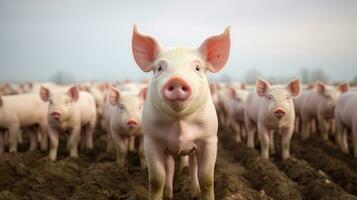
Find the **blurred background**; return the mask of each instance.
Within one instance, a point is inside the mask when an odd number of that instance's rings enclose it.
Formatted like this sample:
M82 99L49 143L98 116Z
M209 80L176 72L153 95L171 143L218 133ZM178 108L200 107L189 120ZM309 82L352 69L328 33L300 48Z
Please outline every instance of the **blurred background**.
M230 24L232 41L230 57L225 69L218 74L210 75L210 79L227 81L234 80L248 82L255 82L256 76L260 75L270 80L283 81L300 75L304 82L319 80L332 82L351 81L357 82L357 0L302 0L298 1L286 0L252 0L242 1L238 0L202 1L192 0L166 1L162 0L146 1L132 0L126 2L122 1L64 0L59 1L49 0L0 0L0 82L20 82L29 80L65 82L96 80L94 81L135 80L152 77L150 73L145 74L135 64L131 50L131 38L133 23L137 24L140 31L154 36L166 47L182 46L197 47L209 36L223 32L224 28Z

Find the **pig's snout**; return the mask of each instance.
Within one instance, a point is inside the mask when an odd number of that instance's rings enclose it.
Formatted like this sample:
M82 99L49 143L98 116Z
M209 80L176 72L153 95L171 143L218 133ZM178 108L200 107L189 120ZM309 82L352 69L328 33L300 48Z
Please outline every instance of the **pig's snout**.
M132 120L128 120L127 123L127 125L132 128L136 127L138 125L138 121L134 120L130 119Z
M61 118L61 114L58 112L53 112L52 111L51 116L54 120L59 120Z
M163 93L165 98L170 101L184 101L190 98L192 94L192 89L190 85L183 79L179 77L174 77L167 81L163 88Z
M281 108L278 108L274 110L274 116L279 119L283 118L286 114L285 110Z

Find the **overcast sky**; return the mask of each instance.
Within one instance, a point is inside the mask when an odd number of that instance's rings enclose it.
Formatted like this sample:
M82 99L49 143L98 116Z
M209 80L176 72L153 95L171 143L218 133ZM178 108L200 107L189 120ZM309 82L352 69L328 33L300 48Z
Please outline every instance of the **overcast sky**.
M242 80L250 69L256 69L266 76L274 76L289 77L298 75L302 67L310 69L323 68L333 81L352 80L357 74L357 0L351 0L249 0L245 1L237 0L189 0L167 1L163 0L149 1L132 0L125 2L121 1L63 0L0 0L0 81L44 80L49 79L58 71L65 71L74 75L77 80L100 80L135 79L152 76L144 73L135 64L131 51L131 36L133 23L137 24L140 31L154 36L165 46L173 47L177 46L198 47L204 39L211 35L221 33L227 25L231 25L231 54L225 69L215 76Z

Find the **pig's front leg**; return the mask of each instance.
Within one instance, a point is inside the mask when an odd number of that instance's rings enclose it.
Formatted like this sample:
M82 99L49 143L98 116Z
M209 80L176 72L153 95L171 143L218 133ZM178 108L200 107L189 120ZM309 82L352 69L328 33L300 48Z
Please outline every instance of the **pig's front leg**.
M161 200L163 196L163 192L166 173L165 172L165 145L162 143L149 137L144 137L144 143L145 153L147 161L149 174L149 199L152 200Z
M70 157L78 158L78 145L80 141L81 137L81 128L80 126L76 126L74 127L73 127L70 133L67 144L67 148L70 152Z
M55 161L57 159L57 155L59 142L59 135L58 131L54 130L50 128L49 129L49 133L48 131L50 142L50 146L49 157L51 161Z
M217 136L215 135L205 141L202 141L202 142L198 144L198 147L196 151L198 166L198 176L200 188L201 189L202 199L207 200L212 200L215 198L214 195L214 169L216 160L217 150Z
M253 148L254 150L254 139L256 130L256 126L255 125L252 121L253 120L248 119L247 115L245 118L245 122L247 131L247 147L249 148Z
M164 199L173 199L173 182L175 167L175 161L173 156L169 154L166 154L165 159L165 169L166 175L165 180L164 195Z
M258 128L258 132L260 141L261 149L261 157L264 159L269 159L269 155L270 141L271 143L269 135L270 130L269 130L263 125L259 125Z
M273 156L275 154L275 150L274 139L274 130L270 130L269 132L270 146L270 152Z
M191 198L193 199L197 197L200 193L200 187L197 172L198 174L197 157L195 152L192 152L189 156L189 166L191 182Z
M283 128L282 131L281 143L282 159L285 160L289 158L290 156L290 143L293 133L293 128Z
M41 125L40 128L40 133L42 136L41 141L41 145L40 147L42 151L47 151L48 147L48 126L46 125Z
M16 153L17 151L17 146L18 140L20 129L19 125L15 124L17 125L12 125L9 129L9 152L12 153Z
M125 160L127 153L128 150L127 147L129 140L129 138L127 137L113 136L114 142L115 140L116 157L116 161L118 165L120 168L124 167L125 163Z
M147 163L145 155L144 145L143 136L138 136L140 141L139 142L139 147L138 152L139 150L140 164L142 169L145 169L147 167Z

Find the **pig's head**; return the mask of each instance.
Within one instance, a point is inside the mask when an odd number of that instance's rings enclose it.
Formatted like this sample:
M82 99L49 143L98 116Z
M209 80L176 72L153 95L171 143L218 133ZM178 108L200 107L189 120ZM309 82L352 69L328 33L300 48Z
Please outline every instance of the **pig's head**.
M257 79L256 89L259 96L264 98L265 103L266 103L268 111L274 118L281 119L288 115L288 113L294 111L293 98L298 97L301 91L301 87L300 80L296 79L291 81L286 85L275 85L271 86L267 81L260 78Z
M41 86L40 93L42 100L46 102L49 101L49 109L48 114L50 119L57 121L64 121L70 117L72 113L73 107L72 103L78 101L79 97L79 90L77 86L74 86L69 89L67 93L56 93L52 94L50 90L48 88Z
M109 91L109 95L108 97L109 103L117 109L117 115L114 119L118 120L118 124L123 128L127 130L129 130L140 127L141 125L141 120L143 105L146 95L147 88L143 88L138 95L134 95L132 94L128 95L121 92L117 89L113 87L110 87Z
M140 68L145 72L153 71L153 77L149 88L148 97L155 108L161 112L173 115L180 116L188 115L196 111L204 105L210 98L210 90L206 76L207 70L214 73L221 70L226 63L229 55L230 47L230 31L229 26L222 34L208 38L197 49L182 48L164 49L157 40L150 36L139 33L134 25L132 41L132 49L135 61Z
M323 106L325 110L325 114L328 115L333 115L335 106L337 101L341 95L343 93L348 92L350 88L348 83L343 83L337 87L335 86L325 84L319 81L317 81L316 84L316 90L319 95L321 98L321 102L320 102Z

